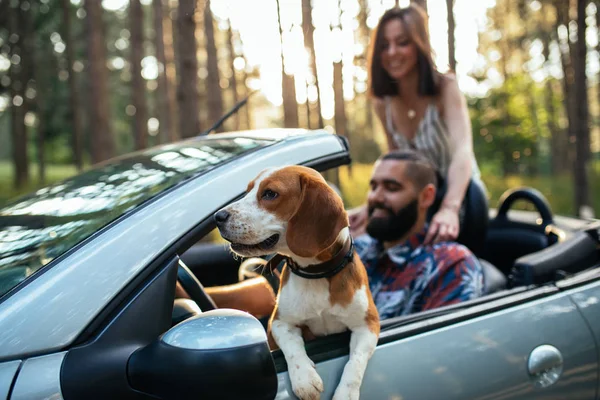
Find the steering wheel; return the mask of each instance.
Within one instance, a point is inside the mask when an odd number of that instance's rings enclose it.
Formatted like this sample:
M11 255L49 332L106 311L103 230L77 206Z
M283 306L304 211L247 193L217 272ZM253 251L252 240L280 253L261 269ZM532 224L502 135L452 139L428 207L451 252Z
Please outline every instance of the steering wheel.
M202 312L203 312L218 308L215 303L205 291L203 286L191 271L184 263L182 260L179 260L178 275L178 281L191 298L200 308Z
M507 214L512 205L518 200L524 200L532 204L541 217L542 222L540 227L534 227L528 226L535 231L542 231L544 235L548 238L549 244L553 244L558 238L553 228L554 224L553 216L550 205L542 193L535 189L529 188L516 188L508 191L504 193L499 202L500 203L496 217L496 221L503 222L507 222L508 218Z

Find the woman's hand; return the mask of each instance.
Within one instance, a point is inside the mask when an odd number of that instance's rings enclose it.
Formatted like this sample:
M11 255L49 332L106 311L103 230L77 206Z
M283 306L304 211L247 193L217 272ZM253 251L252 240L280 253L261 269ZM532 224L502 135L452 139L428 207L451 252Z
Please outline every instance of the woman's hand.
M366 227L368 220L368 210L366 205L362 205L348 211L348 215L350 226L350 232L353 237L357 237L365 233L366 233Z
M459 225L458 208L442 207L434 216L431 221L429 227L424 243L429 244L437 243L445 241L454 241L458 236L460 228Z

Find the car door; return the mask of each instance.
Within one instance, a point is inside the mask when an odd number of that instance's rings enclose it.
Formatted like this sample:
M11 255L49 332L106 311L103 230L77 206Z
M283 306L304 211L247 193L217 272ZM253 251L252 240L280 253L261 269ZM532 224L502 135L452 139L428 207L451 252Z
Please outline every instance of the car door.
M576 276L557 283L557 286L570 295L573 301L577 306L581 312L589 326L597 343L600 341L600 270L596 268L587 272L582 273ZM600 381L599 383L598 392L600 394Z
M467 308L459 307L445 314L440 309L420 321L406 324L401 320L383 323L379 344L369 363L361 388L361 399L400 399L404 400L453 399L507 400L518 399L582 399L591 400L596 398L598 363L595 341L588 326L568 293L563 293L554 287L544 287L532 290L518 289L488 301L482 300ZM323 399L331 398L348 357L339 353L348 353L347 337L339 339L337 350L331 347L311 353L309 344L309 354L317 363L317 369L325 384ZM293 398L288 377L279 359L279 390L277 399Z

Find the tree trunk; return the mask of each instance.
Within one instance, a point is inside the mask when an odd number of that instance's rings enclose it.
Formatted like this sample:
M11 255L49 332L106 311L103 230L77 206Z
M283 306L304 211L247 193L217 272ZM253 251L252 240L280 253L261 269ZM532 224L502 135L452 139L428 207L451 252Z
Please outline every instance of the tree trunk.
M411 0L410 2L418 5L421 7L422 7L426 14L427 12L428 14L427 0Z
M598 55L600 55L600 0L595 0L596 10L596 19L597 37L597 41L596 50ZM598 122L600 119L600 80L599 78L596 86L598 107L599 112L596 117ZM597 76L600 78L600 71ZM593 122L592 125L596 125Z
M370 39L370 29L367 23L368 15L368 0L359 0L359 12L358 17L360 41L363 46L363 52L360 58L360 64L366 71L367 67L367 59L368 47ZM368 87L364 94L365 112L366 130L369 132L375 132L375 126L373 116L373 109Z
M339 135L347 137L347 120L345 103L343 91L343 54L341 48L338 53L339 57L339 61L336 54L333 64L333 79L334 101L334 121L336 132ZM337 28L341 30L341 17L342 11L341 4L341 0L337 2L338 10L337 26L331 28Z
M456 71L455 43L455 22L453 10L454 0L446 0L447 13L448 31L448 49L449 67L451 71Z
M502 153L502 161L503 177L507 177L513 170L514 166L512 155L512 149L508 148L508 141L507 132L511 124L511 118L508 106L508 94L505 90L501 92L497 105L501 118L501 127L503 139L500 146ZM506 82L508 78L508 64L511 52L510 49L510 45L506 38L501 38L498 46L501 54L499 61L500 73L502 77L502 81ZM497 6L494 10L496 13L494 20L500 20L499 15L500 11Z
M76 72L73 68L73 64L75 60L74 42L71 33L71 4L70 0L61 0L63 12L63 32L66 49L65 55L68 68L68 73L69 95L72 135L72 145L75 165L78 171L82 171L83 167L83 129L80 108L80 103L78 89Z
M562 166L560 162L561 158L561 153L565 148L559 144L560 136L564 136L558 127L556 121L556 111L554 105L554 91L552 85L552 78L547 77L544 86L545 95L544 98L544 105L547 115L546 125L550 135L551 172L553 174L558 174L561 170ZM549 63L550 49L550 33L544 30L541 34L543 49L543 55L545 63Z
M42 30L32 30L32 40L30 52L33 61L31 64L32 75L35 80L35 87L36 91L35 102L35 108L37 116L37 125L35 129L36 135L36 149L38 172L38 181L42 186L46 181L46 174L45 151L44 145L45 141L47 106L47 95L49 86L48 71L56 71L56 66L54 65L49 69L46 62L49 56L42 50L46 48L44 45L49 38L44 34ZM34 11L39 12L39 4L38 8Z
M230 61L231 75L229 83L232 95L232 102L234 105L238 103L239 99L237 84L237 79L235 66L234 64L236 57L234 45L233 30L231 24L231 19L228 19L227 39L227 43ZM240 130L240 114L236 113L232 118L233 130Z
M253 127L250 98L244 106L245 124L245 129L252 129ZM243 81L242 89L243 93L242 97L244 98L248 96L250 93L247 86L248 78L248 74L245 67L242 73ZM244 60L244 66L248 65L245 55L241 54Z
M563 74L563 78L562 82L563 88L563 97L564 109L568 125L565 130L564 136L565 136L564 142L565 146L561 149L564 159L562 169L565 170L571 166L574 159L572 144L574 140L574 133L577 125L576 114L577 103L574 94L574 66L576 55L574 47L567 38L566 43L561 43L557 36L560 50L559 52ZM555 0L553 4L557 15L555 32L557 32L562 24L567 30L567 37L571 36L571 29L569 29L569 1Z
M348 133L347 128L347 120L344 96L343 95L343 76L342 71L343 65L341 61L339 62L334 62L333 67L333 81L334 93L335 113L334 117L336 133L342 136L347 136Z
M220 72L218 66L217 48L216 47L212 12L210 8L210 0L206 0L204 11L204 23L207 58L207 66L208 74L206 82L206 89L209 115L211 125L221 118L224 114L223 109L222 90L220 86ZM217 132L223 132L222 126L217 129Z
M134 128L135 146L136 150L146 149L148 141L148 114L146 102L146 92L144 79L141 74L141 64L143 57L144 42L143 29L143 11L140 0L130 0L130 7L129 11L130 15L131 33L130 49L131 53L132 87L132 100L135 108L134 123Z
M176 141L180 138L179 125L179 113L177 101L177 78L175 58L175 42L174 38L175 34L171 17L171 10L169 6L169 0L162 0L163 8L163 37L165 61L164 66L166 75L167 89L167 96L169 119L168 138L166 139L170 142Z
M115 141L110 124L109 97L108 92L109 88L108 71L106 61L106 43L102 16L103 12L100 1L92 0L85 0L84 5L88 27L88 45L90 94L91 108L90 112L91 158L93 164L109 159L115 155Z
M551 173L555 175L565 171L567 167L567 161L565 149L567 148L568 142L565 130L561 129L558 122L558 114L554 104L555 94L553 82L553 78L547 77L545 83L544 92L545 90L544 104L547 114L547 128L550 134ZM542 54L546 64L550 64L550 45L553 39L556 39L552 32L556 32L556 26L551 26L546 18L549 13L549 7L546 3L542 11L545 14L544 25L541 30L540 36L543 45Z
M314 78L314 82L317 92L316 110L317 114L318 128L323 128L324 126L321 110L321 91L319 85L318 75L317 70L316 55L314 43L314 27L312 21L312 11L311 0L302 0L302 21L305 47L310 59L311 72ZM307 107L309 107L309 102L307 98Z
M575 131L576 141L576 154L574 166L575 199L576 211L579 216L583 216L592 209L590 205L590 199L589 186L587 172L587 164L590 157L590 134L588 122L589 107L588 102L586 71L586 64L587 46L585 38L586 36L586 15L585 11L588 1L586 0L577 0L577 41L575 45L576 53L574 71L574 87L575 91L574 96L577 100L578 105L576 112L577 127Z
M10 13L9 19L10 27L10 31L16 34L15 41L11 46L11 58L21 58L17 64L11 62L9 69L10 83L10 98L12 99L11 112L11 126L12 150L14 170L14 187L20 189L24 187L29 179L29 169L27 153L27 130L24 121L26 113L26 99L25 94L28 78L26 75L29 52L27 48L28 43L29 11L25 11L20 7L15 7Z
M276 1L277 6L278 24L280 39L281 67L282 90L282 94L284 117L284 126L287 128L295 128L299 126L298 106L296 101L295 80L294 75L289 75L285 72L284 41L283 29L281 22L281 15L280 0Z
M179 71L178 72L178 87L177 94L179 110L180 133L182 137L186 138L198 135L201 131L199 115L199 97L197 85L198 76L197 78L198 66L196 53L197 49L195 34L196 25L195 20L196 0L179 0L179 5L177 19L177 26L178 30L177 39L177 54Z
M160 130L159 139L160 143L167 143L171 141L173 134L172 129L174 128L173 119L174 114L170 110L169 88L170 84L167 74L168 69L165 52L165 33L163 27L163 21L166 15L167 19L169 12L163 13L163 0L153 0L153 23L155 35L154 40L156 55L159 67L157 82L157 95L156 104Z

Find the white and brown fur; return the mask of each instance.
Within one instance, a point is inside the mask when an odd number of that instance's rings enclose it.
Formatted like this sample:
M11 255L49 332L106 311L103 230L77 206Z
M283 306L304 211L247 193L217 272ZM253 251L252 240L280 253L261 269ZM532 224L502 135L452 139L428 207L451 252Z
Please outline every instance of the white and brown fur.
M352 261L341 272L329 278L306 279L293 274L287 266L282 271L277 303L269 323L269 337L272 347L278 346L284 354L288 367L288 371L294 393L301 399L319 399L324 388L323 383L304 347L303 330L307 328L316 336L338 333L349 329L351 333L349 360L332 399L358 399L362 380L368 362L377 344L380 329L379 318L368 284L368 278L363 264L355 253ZM223 209L230 215L225 224L219 226L222 236L233 243L252 244L260 243L276 233L280 234L279 242L267 253L279 253L292 259L301 267L322 263L332 258L342 247L349 235L348 218L341 199L327 184L320 174L309 168L296 166L264 170L248 186L246 196ZM263 256L265 251L254 249L240 254L244 256ZM262 195L268 188L279 195L274 199L264 199Z

